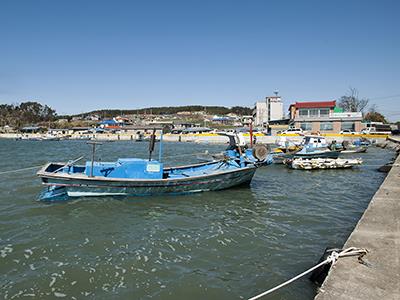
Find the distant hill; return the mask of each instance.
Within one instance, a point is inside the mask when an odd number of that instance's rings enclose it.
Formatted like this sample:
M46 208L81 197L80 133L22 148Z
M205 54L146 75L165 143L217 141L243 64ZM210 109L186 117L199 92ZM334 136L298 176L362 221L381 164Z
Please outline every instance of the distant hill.
M236 106L230 108L222 106L211 106L191 105L189 106L183 106L161 107L151 107L139 109L125 110L127 109L111 109L95 110L90 112L78 114L73 116L86 116L95 114L99 115L104 118L120 115L143 114L166 115L171 114L175 114L179 112L187 112L206 111L207 114L224 115L230 113L234 113L240 115L252 115L252 109L248 107Z

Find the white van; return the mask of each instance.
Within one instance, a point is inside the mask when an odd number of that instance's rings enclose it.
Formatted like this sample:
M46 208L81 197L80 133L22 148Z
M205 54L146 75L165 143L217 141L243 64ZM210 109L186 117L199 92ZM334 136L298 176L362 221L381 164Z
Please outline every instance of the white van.
M365 128L361 130L361 134L383 134L383 135L387 134L387 135L391 134L391 131L383 130L377 130L377 128L373 127L367 127L369 128Z

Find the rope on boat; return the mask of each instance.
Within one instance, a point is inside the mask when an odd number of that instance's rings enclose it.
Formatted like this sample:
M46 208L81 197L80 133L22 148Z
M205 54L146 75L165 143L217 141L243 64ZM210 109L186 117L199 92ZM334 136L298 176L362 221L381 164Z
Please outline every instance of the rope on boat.
M281 284L262 293L248 299L249 300L255 300L267 295L291 283L313 271L326 264L331 264L331 267L336 263L338 259L342 257L358 256L359 261L366 254L368 253L368 250L363 248L350 247L339 252L333 251L325 260L291 279L286 281Z
M4 174L13 173L14 173L22 171L36 169L41 167L44 165L38 165L40 166L36 166L24 168L13 170L6 171L0 172L0 175Z

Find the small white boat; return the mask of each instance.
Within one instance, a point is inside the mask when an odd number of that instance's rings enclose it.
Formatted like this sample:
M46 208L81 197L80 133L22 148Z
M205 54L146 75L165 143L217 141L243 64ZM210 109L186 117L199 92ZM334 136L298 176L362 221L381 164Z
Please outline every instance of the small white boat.
M284 163L289 167L293 169L309 170L320 169L336 169L351 168L354 166L361 165L363 161L361 158L353 159L344 159L336 158L338 159L322 158L305 159L299 158L294 158L296 159L287 160L286 159Z

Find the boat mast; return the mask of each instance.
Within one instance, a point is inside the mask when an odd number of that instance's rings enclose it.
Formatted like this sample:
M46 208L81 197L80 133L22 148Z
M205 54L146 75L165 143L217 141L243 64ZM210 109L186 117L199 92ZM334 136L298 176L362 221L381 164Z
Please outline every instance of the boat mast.
M163 145L163 129L164 129L162 126L160 135L159 148L159 161L161 164L162 159Z
M155 135L156 129L154 128L152 133L150 137L149 144L149 161L151 161L152 152L154 151L155 141L156 136Z
M251 120L250 123L250 128L249 132L250 136L250 148L253 148L253 120Z
M92 153L91 162L90 177L93 177L93 173L94 163L95 157L96 145L101 145L102 143L97 142L93 141L90 141L86 143L92 145Z

